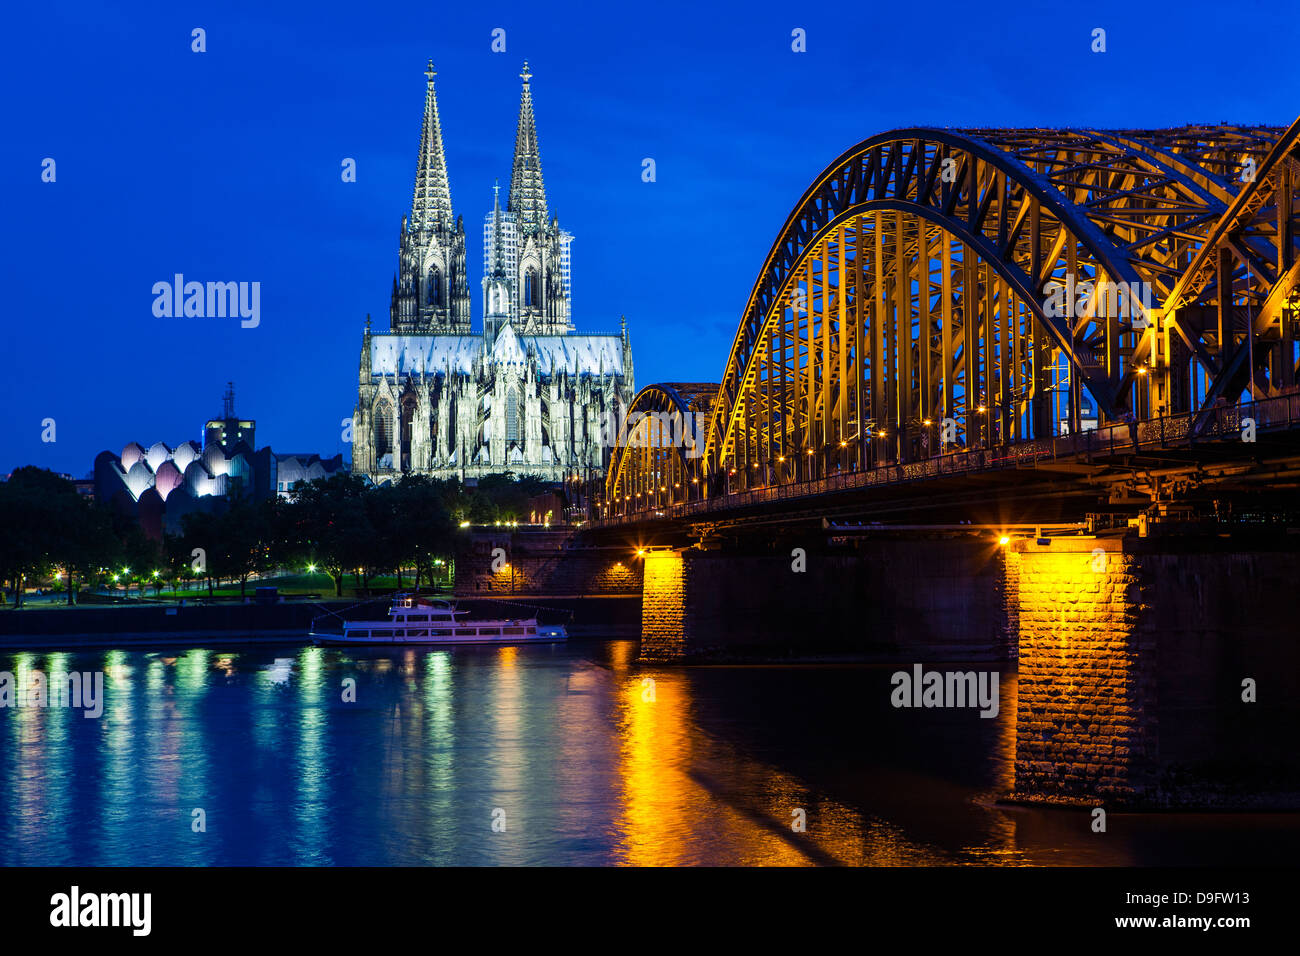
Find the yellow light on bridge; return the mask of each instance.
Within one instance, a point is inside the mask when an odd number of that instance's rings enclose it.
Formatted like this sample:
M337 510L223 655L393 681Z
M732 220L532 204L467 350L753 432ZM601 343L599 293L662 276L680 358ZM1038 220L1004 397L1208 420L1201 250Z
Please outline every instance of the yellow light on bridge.
M1003 546L1009 545L1010 538L1007 536L1002 536L999 540L999 544Z

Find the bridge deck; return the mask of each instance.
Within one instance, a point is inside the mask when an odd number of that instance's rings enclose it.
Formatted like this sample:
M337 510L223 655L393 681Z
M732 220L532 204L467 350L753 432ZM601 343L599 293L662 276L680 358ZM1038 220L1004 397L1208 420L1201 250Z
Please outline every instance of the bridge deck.
M1300 397L1299 393L1214 409L1194 431L1195 415L1189 414L1109 426L1075 435L1033 440L997 449L950 453L907 463L894 463L867 470L841 472L821 478L760 486L697 500L656 505L592 522L591 529L729 521L751 521L768 514L786 522L803 514L809 520L849 513L857 514L957 510L966 512L978 502L1011 496L1045 519L1081 513L1139 472L1197 473L1203 481L1221 481L1248 477L1249 471L1262 469L1276 481L1279 466L1300 456ZM1255 441L1243 440L1243 432L1253 420ZM863 502L863 491L872 491L870 502ZM1029 504L1036 498L1044 503L1036 509ZM1073 510L1065 500L1079 499Z

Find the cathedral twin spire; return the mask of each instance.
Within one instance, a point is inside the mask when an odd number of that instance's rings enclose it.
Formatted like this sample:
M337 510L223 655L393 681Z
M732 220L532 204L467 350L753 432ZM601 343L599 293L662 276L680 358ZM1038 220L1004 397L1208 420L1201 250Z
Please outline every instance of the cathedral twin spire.
M523 81L513 166L507 209L516 215L521 234L525 234L545 229L549 221L530 86L531 73L526 60L520 77Z
M530 82L532 74L525 60L511 179L504 210L498 195L485 236L484 291L485 332L490 342L502 322L517 322L523 330L566 332L570 327L568 244L573 238L549 220ZM431 59L425 73L427 80L424 112L410 216L402 230L399 275L395 277L390 312L392 330L404 333L467 334L470 330L470 299L465 263L465 239L462 220L454 214L434 79L437 74Z
M413 230L447 228L453 225L451 197L434 82L436 71L430 58L426 71L427 83L425 105L419 155L409 227Z
M409 227L413 230L453 226L452 203L434 81L436 70L431 59L426 69L427 85L422 131ZM526 60L520 76L523 82L511 179L506 210L516 215L520 231L524 234L544 229L548 223L548 213L530 85L531 72Z

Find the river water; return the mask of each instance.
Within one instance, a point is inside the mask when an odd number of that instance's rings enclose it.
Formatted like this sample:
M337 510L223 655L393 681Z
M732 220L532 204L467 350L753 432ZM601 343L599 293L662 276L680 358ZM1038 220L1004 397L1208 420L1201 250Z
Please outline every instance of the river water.
M1106 833L1093 833L1088 812L1006 807L995 802L1010 786L1014 749L1015 665L1001 665L1000 714L992 720L962 709L893 709L888 669L852 665L663 667L637 665L635 641L507 648L339 649L294 647L0 653L0 669L29 687L31 673L104 672L103 714L91 719L75 708L0 707L0 865L436 865L440 864L857 865L1037 864L1142 865L1292 863L1300 846L1300 814L1110 814Z

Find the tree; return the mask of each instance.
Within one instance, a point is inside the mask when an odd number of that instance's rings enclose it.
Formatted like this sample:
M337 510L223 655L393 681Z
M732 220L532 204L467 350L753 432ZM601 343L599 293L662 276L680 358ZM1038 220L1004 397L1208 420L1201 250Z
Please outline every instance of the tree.
M217 550L219 563L224 573L239 580L241 600L246 596L246 584L251 574L266 571L271 565L271 540L272 534L271 503L267 501L250 501L241 498L215 522L218 542Z
M439 483L425 476L406 476L396 488L395 507L398 540L393 545L416 566L415 588L418 590L422 576L432 581L434 561L450 553L453 528L452 518L444 504L444 490Z
M25 582L28 577L51 572L58 567L68 574L68 602L73 601L75 590L74 570L82 565L80 554L91 508L71 481L45 469L32 466L23 466L15 470L7 481L0 485L0 577L15 582L15 607L21 607Z
M288 510L287 539L283 547L304 560L310 560L328 573L334 582L336 596L342 596L343 576L347 570L359 567L373 555L376 534L365 507L367 484L360 476L348 473L337 473L331 476L297 484Z

